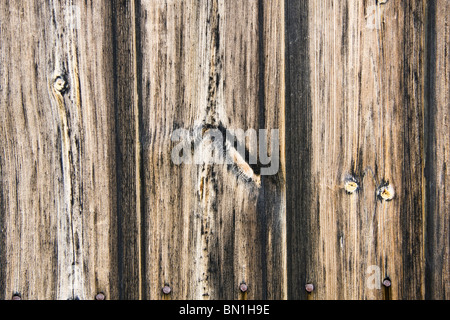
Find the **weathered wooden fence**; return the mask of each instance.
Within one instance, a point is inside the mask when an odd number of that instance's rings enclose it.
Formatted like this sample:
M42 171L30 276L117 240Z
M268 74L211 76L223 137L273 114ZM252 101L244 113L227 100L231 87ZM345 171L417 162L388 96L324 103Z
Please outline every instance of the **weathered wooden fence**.
M450 135L449 131L450 103L450 0L425 1L335 0L104 0L0 0L0 298L9 299L18 294L23 299L94 299L99 292L110 299L450 299ZM175 165L171 158L175 129L197 130L199 124L219 129L279 129L279 174L268 176L260 175L261 166L241 165L241 172L225 164ZM305 289L307 284L315 286L311 294Z

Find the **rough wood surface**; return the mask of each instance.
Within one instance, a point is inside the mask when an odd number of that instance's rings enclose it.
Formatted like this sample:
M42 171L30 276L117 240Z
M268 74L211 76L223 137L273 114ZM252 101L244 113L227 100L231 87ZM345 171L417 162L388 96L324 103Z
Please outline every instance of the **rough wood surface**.
M371 289L366 283L371 266L381 270L378 285L387 277L393 282L388 296L394 299L424 299L424 213L424 120L425 30L426 6L423 1L393 2L375 5L376 1L288 1L287 18L288 45L287 92L290 100L287 104L287 170L288 174L287 193L290 249L288 253L290 282L294 284L290 289L290 298L305 298L304 284L314 283L313 299L385 299L385 290ZM395 194L393 201L385 201L377 197L378 190L386 182L393 187ZM348 195L343 185L351 176L359 186L359 190Z
M450 194L449 190L450 176L450 136L449 132L450 100L450 2L442 0L430 2L428 13L427 44L427 88L426 97L427 115L426 166L425 170L426 180L427 216L426 239L426 299L450 299Z
M256 1L213 1L159 1L143 2L140 15L142 67L142 119L144 207L144 219L146 223L146 277L149 284L146 297L156 299L160 297L162 285L169 284L173 289L172 298L211 299L239 299L239 284L245 282L249 287L248 298L282 299L286 294L285 244L284 173L281 169L277 176L262 179L260 188L253 182L242 181L225 165L189 165L173 166L171 154L175 144L171 141L173 130L183 128L192 131L199 125L232 129L279 129L283 127L284 116L283 67L283 8L275 3L264 3Z
M112 4L113 10L112 22L111 45L113 56L111 67L114 73L113 84L115 89L111 93L114 98L115 156L116 199L117 203L116 211L117 237L117 249L118 259L110 262L117 265L118 269L118 299L142 299L143 284L142 273L142 232L140 194L141 194L139 124L138 66L136 13L138 9L134 1L122 0L113 0Z
M112 9L110 5L96 2L48 1L3 1L0 5L1 35L1 110L0 143L2 240L1 244L2 298L9 299L16 291L25 299L92 299L99 290L108 297L118 297L117 218L117 188L115 156L116 148L113 52L111 44L112 36Z
M24 299L93 299L100 291L109 299L449 299L450 267L449 119L450 113L449 1L303 0L117 0L97 2L92 0L1 1L0 6L0 299L10 299L16 292ZM256 129L279 129L280 167L276 176L261 176L262 164L236 166L224 164L175 164L170 156L178 143L174 131L185 128L194 137L192 145L207 145L205 138L215 130ZM246 140L246 156L257 156L259 150ZM389 288L381 286L386 277L392 282ZM315 285L311 294L306 293L306 284ZM244 294L240 289L242 282L249 288Z

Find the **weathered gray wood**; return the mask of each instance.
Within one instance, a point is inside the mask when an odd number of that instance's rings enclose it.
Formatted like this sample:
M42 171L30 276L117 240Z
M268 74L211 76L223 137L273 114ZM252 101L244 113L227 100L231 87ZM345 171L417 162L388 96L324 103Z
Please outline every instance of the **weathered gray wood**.
M426 299L450 299L450 192L448 186L450 179L450 138L449 131L450 103L450 57L449 53L450 41L449 19L450 13L450 1L430 1L428 9L427 48L427 93L426 100L427 120L426 124L427 130L425 175L426 179L427 220L426 237Z
M424 299L425 280L424 249L424 145L425 19L426 3L419 1L377 3L372 1L307 1L301 2L287 1L288 48L287 85L287 147L288 192L288 240L291 244L288 252L290 276L294 284L289 290L291 298L306 298L304 287L307 282L316 285L311 298L324 299L387 299L385 290L374 288L367 284L373 268L379 268L380 276L375 282L376 287L388 276L393 284L388 295L394 299ZM384 182L388 182L396 192L392 202L378 199L377 192ZM360 191L347 195L343 186L350 175L357 181Z
M449 166L449 17L450 4L445 0L428 1L238 0L116 0L105 2L75 0L17 1L0 2L0 299L9 299L17 292L25 299L93 299L99 291L110 299L448 299L450 275ZM189 129L198 143L215 129L280 129L280 169L276 176L261 176L261 163L252 165L177 165L171 159L175 129ZM247 140L245 150L252 156L259 152ZM392 283L388 290L380 283L387 277ZM306 293L305 284L314 284L313 294ZM249 286L245 294L239 291L241 282ZM170 285L170 295L163 295L162 287Z
M110 4L80 1L11 1L0 4L1 34L1 125L0 129L1 169L2 262L2 297L9 299L16 291L25 299L92 299L100 290L109 298L119 297L118 278L119 266L118 253L129 243L120 244L117 240L117 206L123 216L127 203L135 204L135 200L122 195L117 205L118 185L122 191L123 177L120 173L127 165L116 170L116 139L125 130L117 120L115 109L124 108L125 103L114 97L124 83L116 81L115 63L126 50L111 44L120 37L112 31L122 28L119 24L113 27L113 9ZM128 259L122 253L121 258L125 261L133 260L133 256ZM114 12L116 22L121 12Z
M142 259L141 208L140 203L141 183L140 166L139 119L138 66L137 36L136 13L138 9L134 0L115 0L111 3L113 7L112 32L111 37L113 57L114 75L114 109L116 161L117 205L117 236L118 258L117 262L118 272L119 299L129 299L133 300L142 299L143 283Z
M318 248L317 235L319 228L318 222L310 214L312 185L310 168L312 147L312 130L311 73L308 41L309 37L309 1L286 1L286 95L286 135L285 139L286 149L286 179L286 208L287 232L287 254L288 298L306 300L307 296L305 289L305 285L315 280L309 273L314 267L314 258Z
M226 165L173 165L170 152L177 143L171 142L172 132L180 127L189 130L200 124L214 128L235 129L283 129L284 114L283 69L283 8L274 2L246 1L213 1L143 1L140 15L142 66L142 125L145 223L146 229L146 258L147 298L157 299L161 298L161 288L166 284L171 285L173 299L239 299L239 283L244 282L249 286L248 299L281 298L285 296L285 266L284 169L276 177L262 178L260 188L257 183L241 181Z

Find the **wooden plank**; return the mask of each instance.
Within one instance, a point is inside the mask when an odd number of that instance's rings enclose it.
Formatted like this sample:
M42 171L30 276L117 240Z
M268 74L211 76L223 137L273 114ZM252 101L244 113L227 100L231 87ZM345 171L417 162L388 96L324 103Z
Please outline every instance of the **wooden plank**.
M141 184L140 163L139 118L138 69L137 65L138 59L137 43L136 18L137 7L135 1L121 0L114 0L112 4L113 8L113 28L111 36L113 51L114 79L114 98L115 112L114 117L115 125L117 197L117 211L118 237L116 245L118 246L118 258L117 262L119 279L119 299L137 300L142 298L142 247L140 199Z
M316 287L310 298L325 299L419 299L424 297L424 196L423 188L424 118L425 4L421 1L375 3L367 1L306 1L300 4L288 0L287 77L287 129L287 170L294 178L287 180L289 240L292 244L288 251L290 258L290 278L296 282L289 292L291 298L306 298L305 284L310 282ZM350 176L360 188L357 192L348 195L344 187ZM386 181L393 188L395 195L391 201L385 201L379 195L387 196L390 190L380 190ZM386 276L390 278L392 285L388 291L379 286ZM378 276L373 282L372 271Z
M174 165L170 154L179 141L172 141L174 130L185 129L202 140L200 125L213 130L242 129L282 129L284 121L283 52L283 8L263 1L156 1L142 2L140 18L142 65L142 134L144 190L143 200L146 235L145 242L146 297L150 299L162 299L161 287L171 285L173 299L238 299L244 297L239 291L240 282L248 285L247 299L285 297L285 271L284 164L280 163L279 175L245 181L226 165ZM250 152L256 152L246 143Z
M93 299L99 291L110 299L448 299L450 274L449 195L446 186L449 176L449 19L449 1L321 1L155 0L150 1L118 0L100 4L93 1L71 0L35 2L14 0L0 5L0 299L10 299L16 292L24 299ZM277 174L265 176L261 147L252 143L250 136L245 142L245 163L237 163L239 144L215 141L231 164L177 164L172 157L179 144L176 129L185 129L190 139L185 150L209 145L208 137L237 129L262 137L259 129L279 129L279 147L273 152L280 156ZM195 159L207 161L207 149ZM390 279L390 288L382 287L383 279ZM249 163L252 156L259 156L259 163ZM313 284L314 291L308 295L306 285Z
M134 181L127 171L136 166L123 161L127 154L135 155L133 140L124 142L127 148L122 148L122 139L126 139L124 132L131 125L121 122L124 108L129 106L126 95L117 97L131 81L121 75L124 61L132 61L127 47L120 42L126 37L120 32L123 3L117 3L114 12L111 4L91 1L11 1L0 4L1 35L1 124L0 128L1 206L1 241L2 297L9 299L16 291L25 299L93 299L98 292L103 292L107 298L129 297L127 287L134 292L137 286L129 279L138 273L123 266L133 262L135 251L127 252L128 244L133 245L129 235L136 233L123 220L133 218L136 200L132 191L121 193L125 189L134 187ZM118 286L119 280L126 281L126 288ZM118 242L118 227L129 231L122 231ZM118 73L122 80L115 82Z
M311 88L312 82L308 41L309 41L309 1L286 1L285 13L286 19L286 112L286 154L286 191L287 195L286 202L287 244L287 259L288 299L307 299L305 288L306 284L315 280L308 274L309 270L313 270L315 263L315 254L317 250L319 225L315 217L317 213L310 212L312 187L311 176L312 127L312 113Z
M35 68L34 52L29 44L34 42L28 31L28 23L23 23L31 14L18 2L11 2L7 6L5 2L1 6L1 73L2 77L1 94L1 157L2 177L1 181L2 205L2 231L4 235L2 243L2 271L5 275L2 296L9 300L16 291L26 296L36 296L35 289L35 285L40 286L41 296L52 297L56 295L55 288L57 264L54 258L54 242L57 236L57 224L50 212L57 212L57 202L51 200L51 190L58 187L58 181L44 180L38 182L37 172L43 177L51 175L58 164L42 152L39 158L38 150L57 149L57 138L47 139L47 131L52 127L39 130L40 121L53 118L48 110L50 103L47 98L47 108L36 108L34 114L25 108L27 101L39 106L37 94L29 95L38 88L28 79L39 77ZM33 256L43 257L43 263L33 263ZM48 97L48 83L43 79L43 90ZM35 232L42 229L51 237L47 238L40 233ZM45 138L46 145L38 140L39 135ZM23 289L25 282L33 283L29 288ZM34 125L33 135L29 131L29 125ZM26 77L22 69L27 69L27 74L31 73L30 77ZM33 26L33 20L28 21ZM27 262L33 264L27 267ZM26 168L31 168L25 173ZM40 216L36 211L41 211Z
M427 210L426 247L426 299L450 299L450 197L448 186L450 179L450 167L449 163L450 155L449 119L450 115L450 86L449 82L450 76L450 57L449 53L450 37L449 25L450 5L448 1L438 1L429 2L428 15L427 46L427 91L426 102L427 116L426 167L425 165Z
M264 275L262 296L251 295L252 298L262 298L270 300L287 299L288 286L287 279L287 248L286 203L286 182L285 111L286 96L285 81L285 14L284 1L259 1L259 34L260 92L260 113L259 128L271 130L275 129L279 130L279 170L276 175L262 176L262 189L259 196L259 215L262 219L261 228L265 234L265 238L262 244L262 258L267 270Z

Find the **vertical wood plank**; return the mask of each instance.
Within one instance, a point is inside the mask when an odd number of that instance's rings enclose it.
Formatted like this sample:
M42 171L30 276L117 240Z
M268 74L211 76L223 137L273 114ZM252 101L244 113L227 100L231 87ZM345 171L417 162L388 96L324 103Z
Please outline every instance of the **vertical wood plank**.
M111 3L68 1L31 2L11 1L0 5L1 35L1 115L0 140L1 158L2 273L6 283L2 287L2 295L8 300L16 291L25 299L94 299L97 292L103 292L108 299L119 297L118 243L117 190L116 185L123 182L123 174L116 180L116 134L115 109L121 102L116 103L114 93L122 84L115 83L115 61L121 61L116 57L127 52L111 45L114 35ZM136 201L121 195L121 214L125 205Z
M285 288L284 211L284 164L280 164L280 173L274 177L242 181L228 165L175 165L171 159L171 153L177 142L171 141L175 129L185 129L193 135L202 133L200 127L225 130L230 129L282 129L284 120L283 61L283 10L272 2L210 1L156 1L142 2L140 12L142 67L142 130L144 190L144 218L147 232L145 245L147 298L161 299L161 288L167 284L172 286L172 299L239 299L239 284L245 282L248 286L248 299L283 297Z
M310 203L312 187L311 176L312 127L311 129L312 117L311 87L312 83L309 49L309 13L310 1L291 1L287 0L285 8L286 23L286 112L286 184L286 212L287 234L287 259L288 299L307 299L305 285L317 279L313 272L316 259L319 226L316 218L317 212L310 211L311 205L318 205Z
M113 27L112 38L114 74L115 136L117 198L118 258L117 262L119 279L119 299L137 300L142 298L142 246L140 201L141 182L140 169L139 115L138 73L137 63L138 59L136 24L136 2L127 0L114 0L112 4L113 8Z
M0 299L9 299L17 292L25 299L93 299L99 291L110 299L448 299L450 266L448 170L449 64L448 1L338 1L116 0L105 3L77 0L34 2L11 1L0 6ZM250 136L245 142L246 164L174 164L171 152L179 145L175 132L185 128L190 152L198 145L208 146L209 135L234 130L253 130L258 139L264 130L279 129L279 172L274 176L262 176L263 163L247 165L249 156L261 156L261 146L253 145ZM236 146L227 142L224 155L236 161ZM305 284L314 284L314 292L307 294ZM381 285L386 277L392 284L388 290ZM207 160L208 152L203 152L198 159ZM240 283L249 289L240 293Z
M275 129L279 130L279 170L276 175L262 176L262 188L259 203L263 205L259 207L260 215L262 219L261 228L265 234L262 250L263 267L267 268L264 281L264 299L273 300L287 299L288 284L287 279L287 255L286 196L286 164L285 129L286 125L285 116L285 98L286 94L285 83L285 14L284 1L259 1L259 49L260 55L259 59L260 69L260 113L259 128L271 130ZM260 298L253 295L252 298Z
M5 235L5 242L2 248L5 258L2 268L6 274L3 296L9 300L14 293L19 292L26 298L40 296L47 298L56 298L57 279L56 242L58 225L55 217L58 213L59 199L54 198L52 191L60 191L60 187L57 179L37 179L38 175L47 178L62 170L56 154L46 154L46 150L58 150L58 134L56 126L56 116L49 100L48 70L40 74L37 72L35 56L39 54L35 52L36 42L31 35L29 27L35 27L40 23L34 13L36 8L17 1L1 5L2 36L1 43L2 90L1 107L2 123L1 127L2 197L2 229ZM42 263L36 262L33 257L42 257ZM33 81L40 76L40 86ZM46 54L41 54L42 60L46 60ZM27 105L37 106L28 109ZM41 123L47 124L41 127Z
M450 3L446 1L431 1L428 8L427 53L427 97L426 101L427 109L427 127L426 166L425 170L426 180L427 206L426 251L426 298L441 300L450 298L450 209L450 195L447 182L450 181L449 161L450 157L449 125L450 109L450 87L449 83L450 75L450 57L449 53L450 39L449 21L450 11Z
M305 298L304 285L309 281L316 286L311 298L326 299L386 299L380 283L388 276L392 283L390 298L419 299L424 297L424 198L423 187L424 117L425 5L422 1L376 3L369 1L310 1L300 4L289 2L288 35L289 72L290 100L287 107L287 118L294 117L285 130L293 134L287 137L288 150L293 147L286 160L299 165L306 160L306 166L299 167L294 175L302 178L297 187L294 180L288 181L287 186L291 200L288 224L292 226L288 237L294 241L289 253L294 255L291 259L291 277L298 280L290 292L293 297ZM344 185L350 178L355 180L360 189L356 192L347 195ZM396 191L392 201L385 201L378 195L388 195L382 187L388 184ZM370 282L371 270L379 271L374 283ZM295 120L299 120L305 128L294 130ZM297 25L300 31L294 31Z

